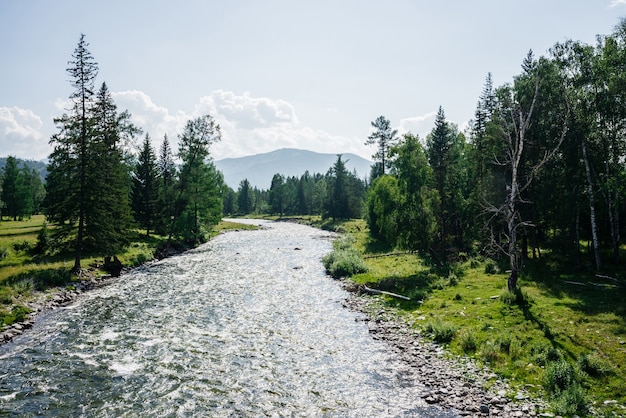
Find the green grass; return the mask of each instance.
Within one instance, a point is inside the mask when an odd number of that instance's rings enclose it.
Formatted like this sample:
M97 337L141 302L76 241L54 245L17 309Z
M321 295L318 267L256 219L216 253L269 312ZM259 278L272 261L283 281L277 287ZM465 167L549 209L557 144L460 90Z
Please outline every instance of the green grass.
M490 366L497 374L510 379L513 384L553 400L554 411L566 414L584 412L583 400L594 403L601 413L625 413L617 405L602 403L608 399L626 406L626 289L615 285L626 283L625 274L616 268L610 275L619 279L620 283L596 277L593 271L572 271L546 250L542 260L528 260L519 281L520 291L513 293L506 291L506 273L489 274L485 271L497 271L490 260L475 258L456 265L435 268L416 255L397 253L369 239L364 221L350 221L342 227L355 238L355 247L364 256L369 272L352 276L353 282L411 297L410 302L382 296L386 304L395 308L398 314L433 338L446 343L451 354L470 356ZM556 394L546 382L546 370L554 370L554 364L563 360L575 370L576 383ZM569 284L565 282L597 283L603 286Z

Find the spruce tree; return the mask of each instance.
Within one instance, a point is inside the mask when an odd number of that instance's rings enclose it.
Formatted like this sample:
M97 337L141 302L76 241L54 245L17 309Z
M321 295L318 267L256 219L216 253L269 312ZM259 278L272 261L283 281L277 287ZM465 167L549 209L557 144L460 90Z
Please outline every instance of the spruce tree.
M98 70L98 66L88 49L88 44L85 40L85 36L81 35L79 42L73 54L67 71L71 78L70 83L75 90L70 96L72 107L69 112L54 120L59 132L53 135L50 141L54 148L49 158L48 174L46 183L47 193L45 206L47 218L59 226L55 229L56 235L66 239L76 233L73 243L75 258L73 272L80 273L84 244L86 207L92 200L87 181L87 174L90 156L90 133L93 122L91 115L95 100L94 85Z
M159 205L160 209L158 219L157 217L156 231L162 234L168 233L170 228L171 220L174 215L175 209L175 185L177 178L177 172L171 147L167 135L164 136L159 152L159 157L157 162L159 178L158 197Z
M2 183L2 190L1 199L4 204L2 211L2 215L11 218L15 221L24 216L29 216L32 211L32 196L29 179L24 175L23 171L19 169L17 158L13 156L8 156L3 170Z
M239 213L244 214L248 214L252 212L253 207L252 189L248 179L244 179L240 182L237 194L237 200Z
M134 171L132 187L132 205L135 219L139 225L146 229L146 236L149 236L151 231L154 231L158 216L158 193L159 173L156 155L152 147L149 135L146 134Z
M223 180L210 159L210 145L221 139L220 127L209 114L195 119L188 121L180 138L178 155L182 162L178 187L178 193L170 237L175 233L190 244L194 245L204 240L211 225L215 225L222 216L222 198L221 193Z

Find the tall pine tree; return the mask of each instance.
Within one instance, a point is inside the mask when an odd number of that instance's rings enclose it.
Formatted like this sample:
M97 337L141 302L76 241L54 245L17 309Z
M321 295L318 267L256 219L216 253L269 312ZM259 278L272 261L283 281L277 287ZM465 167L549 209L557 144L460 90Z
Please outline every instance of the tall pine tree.
M158 199L159 173L155 151L152 147L149 135L146 134L134 171L132 187L132 205L135 219L142 227L146 229L146 236L149 236L151 231L155 229L158 221L159 211Z

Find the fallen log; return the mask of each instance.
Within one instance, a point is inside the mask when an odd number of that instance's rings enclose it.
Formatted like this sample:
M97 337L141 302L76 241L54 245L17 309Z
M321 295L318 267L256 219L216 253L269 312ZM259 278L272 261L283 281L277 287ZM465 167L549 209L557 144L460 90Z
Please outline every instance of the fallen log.
M397 252L381 254L377 254L367 255L362 258L366 259L369 259L387 257L403 255L407 255L411 253L407 251L402 251L404 252Z
M370 288L365 285L362 285L362 289L367 292L369 293L376 294L381 294L401 299L406 300L411 300L409 297L390 292Z

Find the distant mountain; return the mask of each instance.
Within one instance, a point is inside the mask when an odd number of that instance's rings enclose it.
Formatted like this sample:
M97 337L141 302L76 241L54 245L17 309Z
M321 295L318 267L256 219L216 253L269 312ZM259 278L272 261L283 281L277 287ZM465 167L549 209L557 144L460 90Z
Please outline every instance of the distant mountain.
M45 180L47 173L47 163L43 161L27 160L22 159L17 157L18 167L21 168L25 165L31 169L33 169L40 174L42 180ZM0 157L0 171L5 167L7 157Z
M324 174L333 166L337 159L337 154L327 154L297 149L280 149L272 152L236 158L229 158L215 161L216 168L223 173L226 184L236 191L241 181L247 179L253 187L266 190L270 188L272 178L277 173L288 177L293 176L301 176L308 170L310 174L320 173ZM356 171L359 178L365 178L369 176L372 162L354 154L347 153L342 155L342 159L346 164L347 169L351 172Z

